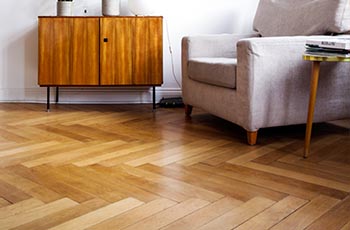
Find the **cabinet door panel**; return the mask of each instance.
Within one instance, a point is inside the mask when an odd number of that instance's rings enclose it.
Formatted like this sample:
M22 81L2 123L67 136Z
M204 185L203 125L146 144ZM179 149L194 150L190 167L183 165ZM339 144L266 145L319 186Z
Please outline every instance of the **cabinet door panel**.
M71 44L72 44L71 51L71 61L72 65L71 70L71 85L99 85L99 18L77 18L73 20L73 28Z
M47 18L39 18L39 85L48 86L53 85L57 86L64 85L98 85L99 81L99 18L83 18L49 17Z
M161 85L162 83L163 67L162 62L163 56L163 52L162 21L162 17L136 17L135 20L134 50L133 61L133 83L139 85Z
M124 18L120 17L116 18L112 17L108 17L104 18L101 18L100 25L101 30L100 57L100 85L132 85L132 52L133 48L132 45L134 21L133 18L128 17Z

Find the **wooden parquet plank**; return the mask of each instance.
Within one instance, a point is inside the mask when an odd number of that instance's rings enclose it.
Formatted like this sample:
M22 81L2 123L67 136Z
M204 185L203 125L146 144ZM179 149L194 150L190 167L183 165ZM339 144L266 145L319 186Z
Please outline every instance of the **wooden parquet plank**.
M85 229L92 226L102 222L106 220L121 214L127 211L137 207L144 203L133 198L128 198L111 204L81 216L80 216L49 229L52 230L66 230L64 229L70 230L75 229L73 230Z
M135 167L152 162L155 162L164 158L168 157L172 157L174 154L181 153L187 150L188 151L192 150L194 148L199 148L204 145L207 144L207 140L197 140L199 141L192 142L188 144L184 145L168 150L165 149L159 152L155 153L154 154L139 158L132 161L126 162L126 164Z
M2 150L0 153L0 157L4 157L29 151L37 151L44 150L49 147L54 146L58 144L58 142L54 141L50 141L48 142L39 143L29 144L24 145L26 146L17 147L6 150Z
M157 142L139 143L137 142L133 144L134 143L129 143L125 144L125 148L124 148L120 146L117 150L111 151L107 151L103 154L98 156L93 157L91 156L87 159L73 162L74 165L81 167L99 163L101 161L108 161L109 159L127 155L134 152L146 150L150 148L156 147L160 145L165 144L163 141L155 141Z
M312 154L308 157L308 161L311 162L320 162L328 159L338 152L343 150L344 148L344 139L346 142L347 138L343 139L343 136L335 135L329 135L324 137L320 143L316 142L311 143L311 148Z
M54 132L40 128L40 126L31 126L19 127L15 126L17 127L12 127L8 130L11 130L16 133L19 133L24 137L30 140L35 140L41 142L47 141L54 140L61 143L64 142L80 142L67 137L66 137Z
M46 169L41 170L37 168L32 168L30 169L21 165L17 165L7 169L8 171L21 176L38 184L45 186L55 192L59 194L63 197L66 197L77 202L81 203L85 201L93 199L94 197L92 194L84 192L85 191L80 190L73 186L63 182L62 180L56 180L55 176L49 173Z
M173 156L164 157L161 159L156 160L148 163L156 165L161 167L164 166L186 159L190 157L196 156L203 152L213 150L221 146L228 144L229 142L224 140L220 140L218 141L214 141L210 143L203 144L202 146L196 148L192 148L189 150L183 150L179 153L171 155Z
M145 141L145 142L150 141L157 141L160 139L167 141L176 141L176 139L170 137L168 138L163 138L163 135L162 130L158 131L157 132L156 128L151 129L147 128L142 129L138 128L130 127L124 124L120 124L117 126L113 126L110 124L106 124L98 126L102 129L109 132L115 132L122 133L127 136L131 137L135 139Z
M350 221L350 196L347 197L347 198L341 201L332 209L318 219L307 228L308 229L312 230L325 229L339 229Z
M204 151L199 154L185 158L185 159L177 161L176 163L179 164L186 166L190 166L201 162L206 161L213 158L213 157L217 157L220 155L230 152L230 156L232 157L231 153L233 152L229 149L228 148L229 146L225 145L227 146L220 147L214 148L216 149L211 149Z
M244 202L227 197L225 197L211 204L206 206L199 210L177 221L176 221L169 225L161 229L167 230L190 229L196 229L204 225L213 220L237 207Z
M195 211L209 204L207 203L209 202L197 199L190 199L172 207L158 213L139 222L129 226L129 227L125 228L125 230L143 230L145 229L150 230L154 230L159 229Z
M286 196L286 194L280 193L266 188L260 187L236 180L217 175L201 170L196 169L192 167L189 168L182 166L174 164L169 166L160 168L152 165L145 165L141 167L144 171L145 170L156 173L191 184L200 188L222 194L226 196L230 196L238 200L247 201L253 198L258 194L267 198L278 201Z
M54 213L67 209L71 208L79 204L71 200L64 198L65 199L58 200L48 204L43 205L25 212L9 217L5 219L0 219L0 225L3 229L7 229L14 228L21 225L31 222L35 220Z
M176 202L161 198L162 199L157 199L126 212L125 213L109 219L103 222L88 228L90 230L96 230L117 229L123 229L127 227L143 220L158 213L178 204Z
M0 151L13 148L13 147L17 147L22 144L16 142L10 141L4 141L6 142L1 142L0 147ZM23 145L27 145L29 141L28 141L23 144Z
M296 172L289 170L275 167L267 165L263 165L252 162L247 162L249 163L244 164L244 166L255 170L267 172L278 175L286 177L295 179L309 183L327 187L341 191L348 192L350 192L350 184L347 184L330 180L322 178L316 176L308 175L302 173Z
M107 167L111 167L116 166L123 163L135 160L139 158L159 152L163 151L165 148L168 152L169 151L174 148L176 148L184 144L188 144L188 141L181 140L181 141L163 142L160 144L154 147L145 149L140 149L142 150L132 152L126 155L119 156L106 160L101 161L97 164Z
M295 230L299 229L303 229L305 228L335 206L339 201L339 200L329 197L321 195L316 198L312 200L307 204L280 222L271 229L276 230L286 230L291 229Z
M21 201L11 205L5 206L7 207L0 208L0 219L3 219L20 214L21 213L27 212L27 211L40 206L44 205L44 203L43 202L39 200L34 198L29 198L31 199Z
M287 147L285 146L279 149L276 149L267 153L256 158L251 160L251 161L255 163L269 165L277 161L281 158L285 156L289 151L284 150L284 147ZM299 153L304 150L301 147ZM244 163L240 164L243 165Z
M342 138L339 140L339 144L341 148L337 148L338 151L337 151L333 149L332 153L333 153L327 160L349 164L350 164L350 157L348 153L349 153L350 145L350 141L346 138Z
M286 144L281 143L277 143L275 144L267 145L267 146L259 148L255 150L250 151L246 153L227 161L227 163L238 165L242 165L246 163L254 160L271 152L274 152L276 148L279 148L284 146Z
M261 129L258 144L254 146L246 145L245 130L229 122L195 109L191 119L186 119L182 108L159 108L154 113L149 105L68 105L52 104L52 112L46 113L43 104L0 104L0 229L34 230L53 229L164 229L258 229L350 229L350 201L350 153L350 122L343 126L325 123L315 124L310 158L302 159L303 142L305 131L304 125Z
M64 129L74 130L77 133L82 133L89 138L93 140L106 141L121 140L126 142L130 142L135 140L135 138L132 138L128 136L124 136L119 133L112 132L101 129L97 127L91 126L92 127L85 125L87 124L73 124L75 125L63 126L64 125L60 126Z
M18 143L29 141L30 140L20 135L19 134L9 130L8 128L4 129L5 128L0 128L1 138L3 140L10 141Z
M175 195L181 195L187 199L190 197L195 197L199 199L206 200L212 202L217 200L223 197L223 195L219 193L214 192L210 190L207 190L189 183L184 182L180 180L173 179L163 175L136 168L131 167L127 166L120 166L121 169L129 174L146 179L147 180L157 184L161 189L151 190L155 193L159 194L158 193L162 196L169 197L168 199L174 199ZM167 193L174 193L173 197L167 195ZM143 184L142 187L146 187Z
M1 197L12 203L14 203L29 199L31 198L31 196L19 189L1 180L0 181L0 197Z
M326 161L323 161L319 162L320 167L324 166L329 167L333 169L335 169L336 170L331 172L334 174L346 176L350 174L350 172L348 174L348 171L350 171L349 167L350 164L347 164L343 162L337 162L325 160Z
M69 160L60 161L60 164L73 164L77 166L81 166L81 167L95 164L97 163L104 158L109 159L106 155L110 155L116 151L121 150L119 151L143 144L141 143L143 142L135 140L137 141L126 142L121 140L113 140L115 141L104 142L98 143L100 144L95 144L84 153L79 154L73 153L75 156L70 158ZM57 160L56 159L54 165L59 165Z
M212 157L205 160L201 161L201 163L212 166L218 166L226 162L227 161L239 156L250 150L247 150L247 147L243 147L241 150L239 146L237 151L236 149L235 151L236 147L235 145L232 145L231 148L226 148L223 152L216 156L212 156ZM253 147L249 146L253 149L255 149L254 145Z
M269 165L272 166L276 168L280 168L285 170L289 170L295 172L301 173L307 175L313 176L330 180L346 184L350 184L350 174L346 175L337 175L325 170L327 170L326 167L318 166L318 164L311 168L306 166L301 163L300 165L291 164L277 161L274 162Z
M303 140L299 140L301 141L293 141L293 142L275 150L265 155L259 157L255 159L254 160L255 163L266 164L270 164L284 157L284 156L293 154L301 157L303 152L304 144ZM319 156L319 151L323 151L321 150L323 149L333 145L339 141L339 136L335 135L330 135L323 137L324 136L313 138L312 144L316 146L312 148L312 152L313 152L318 154L311 154ZM314 156L310 156L311 160Z
M87 135L83 135L80 133L58 124L54 125L39 125L35 127L39 128L45 130L45 131L55 133L64 137L67 138L85 143L86 142L88 142L94 140Z
M78 189L110 202L116 202L116 201L130 197L130 195L135 195L135 198L144 201L148 201L159 198L156 194L150 193L144 190L117 180L111 176L107 174L102 174L98 173L94 170L87 168L82 168L71 165L68 165L57 168L54 170L49 170L50 172L59 178L64 182ZM48 167L41 169L47 171Z
M23 113L27 111L23 110L23 111L18 113L17 116L21 119L13 119L13 122L8 122L8 124L15 127L28 126L33 126L52 123L59 124L66 121L77 120L81 119L83 116L82 112L72 111L68 114L63 112L49 113L42 113L45 112L41 110L39 114L38 111L33 112L30 114L26 114L26 117L23 116Z
M350 222L349 222L340 229L342 230L350 230Z
M80 204L71 208L56 212L34 220L28 223L21 225L17 227L13 228L13 230L45 230L53 227L81 216L91 212L108 205L109 203L103 200L94 198L94 199L83 202Z
M1 208L11 205L11 203L3 198L1 196L0 199L0 208Z
M92 112L92 114L88 113L87 116L79 119L69 120L70 121L61 122L62 125L67 126L75 125L79 125L83 124L90 127L95 125L98 124L103 124L105 123L113 125L117 125L118 123L122 123L133 119L140 116L141 115L135 115L129 112L109 113L107 114L103 112L97 111L96 112L96 113Z
M344 177L349 177L350 179L350 171L349 164L344 164L346 163L340 164L331 164L333 163L327 164L331 161L322 161L317 163L308 161L303 158L303 157L291 154L290 154L278 159L278 162L294 165L296 166L318 171L325 172L325 173L339 176Z
M4 181L15 188L19 191L22 191L30 196L41 200L46 203L63 198L60 195L48 188L25 178L17 175L10 172L5 172L5 170L1 170L0 173L0 178L3 182Z
M242 166L238 166L227 164L223 165L223 171L218 169L216 173L239 180L265 187L278 191L285 193L304 199L310 200L316 197L319 193L339 199L345 198L349 193L341 191L335 189L306 182L302 181L292 178L281 176L267 172L261 171L257 171L253 169ZM198 167L205 168L201 164L197 166Z
M23 163L22 164L27 167L33 167L38 166L44 164L52 163L58 165L66 163L64 162L69 162L75 159L88 154L92 153L99 152L104 149L112 148L116 148L120 145L122 145L126 143L123 141L117 140L115 141L103 143L90 143L78 146L74 148L73 147L68 151L60 151L57 153L28 161Z
M91 178L100 184L101 187L105 188L107 192L101 194L101 198L105 199L109 201L114 201L114 194L120 194L125 197L133 197L144 202L148 202L159 198L158 194L147 190L147 185L142 181L138 180L139 178L128 177L128 180L126 180L120 171L116 172L108 168L103 168L96 166L81 168L73 166L68 166L69 170L71 170L82 177ZM182 196L182 199L184 199L188 196ZM137 185L139 182L142 186ZM153 185L149 187L154 187Z
M289 194L301 198L308 199L306 200L312 199L325 189L320 188L320 186L314 186L310 184L309 185L304 182L300 182L300 181L282 177L271 174L265 172L261 172L250 169L242 166L238 166L230 164L225 164L218 168L213 168L209 166L202 164L198 164L191 167L194 168L205 171L209 173L215 174L230 178L261 187L266 188L286 194ZM341 192L338 196L344 197L346 194ZM328 190L323 193L335 193L332 191L328 191Z
M38 170L42 174L46 173L50 175L55 181L59 181L72 187L79 191L81 191L86 194L90 194L94 197L97 197L103 199L103 195L113 191L115 195L113 201L117 201L128 197L123 193L118 190L113 190L112 187L117 185L113 184L110 186L105 184L103 180L93 178L89 178L89 176L84 175L84 169L81 169L81 172L77 173L69 167L59 167L61 168L52 167L45 165L35 167L35 170Z
M274 202L265 198L256 197L236 208L230 211L208 223L197 229L203 230L216 229L224 230L227 229L232 229L238 226L242 223L260 213L274 204Z
M241 225L237 228L235 228L236 230L257 229L261 230L268 229L273 226L275 225L288 216L308 202L308 201L293 197L289 196L288 196L256 216L250 219L246 222Z
M65 142L64 146L60 143L59 143L50 147L41 149L39 150L27 151L15 154L10 157L0 157L0 167L3 168L28 162L36 161L41 158L46 158L51 155L53 155L64 152L68 152L72 150L73 149L79 148L83 145L80 143L72 142Z

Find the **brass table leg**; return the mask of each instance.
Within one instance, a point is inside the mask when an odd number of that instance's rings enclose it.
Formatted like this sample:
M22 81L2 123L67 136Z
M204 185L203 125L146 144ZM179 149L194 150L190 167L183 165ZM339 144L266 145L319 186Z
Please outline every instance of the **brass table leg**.
M310 152L310 144L312 128L314 111L315 104L317 91L318 83L320 68L320 61L313 61L312 64L312 73L311 77L310 94L308 112L306 130L305 140L304 151L304 158L307 158Z

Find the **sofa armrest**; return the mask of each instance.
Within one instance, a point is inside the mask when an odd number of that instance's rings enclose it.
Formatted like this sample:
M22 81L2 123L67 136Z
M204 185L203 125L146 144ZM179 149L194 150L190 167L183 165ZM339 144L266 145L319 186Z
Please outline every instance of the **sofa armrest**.
M217 35L208 35L190 36L182 38L182 53L186 55L186 59L201 57L217 57L236 58L236 44L239 40L243 38L256 37L259 35L257 34L247 34L243 35L225 34L221 34Z
M182 51L181 55L182 73L182 81L186 81L188 74L187 70L188 60L193 58L204 57L215 57L232 58L236 58L236 44L240 39L245 38L255 37L260 36L256 33L252 34L240 35L229 34L211 35L192 36L184 37L182 40Z
M303 61L302 56L305 50L305 41L311 37L307 36L289 36L287 37L267 37L255 38L241 39L237 44L237 90L247 91L246 93L252 96L253 92L256 92L257 88L261 88L262 92L268 85L273 86L274 80L283 77L289 77L289 76L301 73L305 74L305 67L309 66L307 62Z
M307 106L309 95L311 67L311 63L303 60L302 56L305 50L305 42L310 36L290 36L288 37L271 37L243 39L238 42L237 47L237 74L236 89L240 99L240 103L245 106L243 109L247 110L248 130L254 130L260 127L269 127L277 125L284 125L302 123L306 121ZM340 63L323 63L322 68L319 85L318 100L320 104L331 101L335 102L344 96L344 77L347 77L348 65ZM324 112L319 114L315 113L315 120L324 120L337 116L327 111L328 115ZM317 38L321 36L311 36ZM318 108L319 112L323 108ZM335 107L338 105L331 105Z

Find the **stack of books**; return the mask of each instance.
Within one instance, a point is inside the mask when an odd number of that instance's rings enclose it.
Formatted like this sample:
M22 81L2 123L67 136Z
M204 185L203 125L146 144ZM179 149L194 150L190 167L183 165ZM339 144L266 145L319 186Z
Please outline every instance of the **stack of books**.
M323 37L325 38L318 38L308 39L306 42L306 49L305 54L314 56L329 57L350 57L350 36L336 36L332 37L328 36Z

